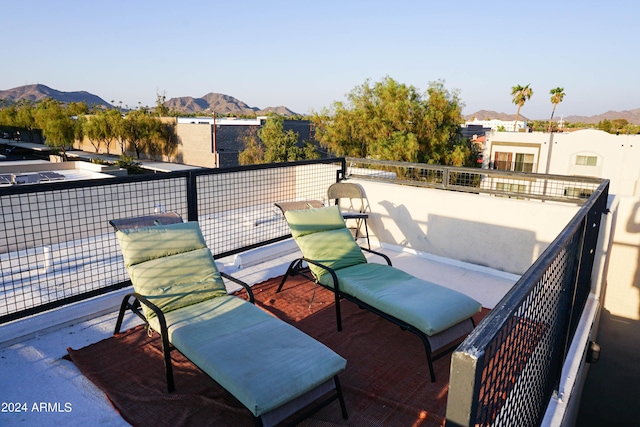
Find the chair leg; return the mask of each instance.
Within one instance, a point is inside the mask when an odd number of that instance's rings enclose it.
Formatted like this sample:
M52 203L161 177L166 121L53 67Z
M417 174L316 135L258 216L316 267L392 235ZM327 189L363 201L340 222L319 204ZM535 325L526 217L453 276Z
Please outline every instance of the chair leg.
M368 249L371 249L370 244L369 234L367 222L367 218L363 219L364 223L366 237Z
M167 338L165 334L162 334L162 344L164 357L164 361L166 374L166 379L168 392L171 393L175 390L171 358L170 354L171 350L170 345Z
M295 275L295 271L299 269L302 262L302 261L298 259L291 262L284 276L276 291L277 294L281 291L284 284L288 277L292 275Z
M128 300L129 296L128 295L123 298L117 319L115 327L114 334L115 335L119 333L123 322L124 314L125 313L128 306Z
M336 385L336 390L341 409L342 415L343 420L348 420L348 415L346 406L339 379L337 375L333 377Z
M335 299L336 315L337 331L342 331L341 313L340 302L340 298L338 292L334 291Z
M429 367L430 375L431 382L436 382L435 372L434 372L432 355L431 348L430 344L427 337L425 336L419 335L425 346L426 353L427 357L428 367Z

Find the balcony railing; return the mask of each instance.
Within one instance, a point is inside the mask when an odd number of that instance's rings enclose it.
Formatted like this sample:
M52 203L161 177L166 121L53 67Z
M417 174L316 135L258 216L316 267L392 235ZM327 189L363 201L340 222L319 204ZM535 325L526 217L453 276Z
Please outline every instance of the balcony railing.
M123 264L115 236L108 223L109 219L147 215L155 211L175 211L185 219L198 220L210 248L217 259L288 238L291 232L273 202L311 199L326 200L326 189L344 173L344 159L326 160L223 169L206 169L184 172L93 180L61 182L33 185L18 185L0 188L0 210L2 217L0 228L0 324L128 286L128 276Z
M602 214L607 212L608 181L604 181L593 193L572 220L514 286L498 305L468 337L452 356L451 377L447 410L447 426L539 426L551 397L557 394L564 362L592 287L592 274Z
M500 171L487 169L466 168L403 162L380 161L367 159L347 158L347 176L365 179L391 182L400 184L420 186L447 190L489 194L499 196L565 202L581 204L598 188L603 180L597 178L587 177L540 174L521 172Z

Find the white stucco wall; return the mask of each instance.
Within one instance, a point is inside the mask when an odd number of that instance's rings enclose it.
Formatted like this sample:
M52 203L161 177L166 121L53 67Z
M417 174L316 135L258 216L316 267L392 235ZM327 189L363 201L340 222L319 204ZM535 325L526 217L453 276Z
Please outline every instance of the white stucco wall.
M520 200L388 184L354 179L349 181L359 183L365 189L371 209L369 225L371 233L381 242L413 249L419 251L481 265L516 274L523 274L566 225L579 209L576 205Z

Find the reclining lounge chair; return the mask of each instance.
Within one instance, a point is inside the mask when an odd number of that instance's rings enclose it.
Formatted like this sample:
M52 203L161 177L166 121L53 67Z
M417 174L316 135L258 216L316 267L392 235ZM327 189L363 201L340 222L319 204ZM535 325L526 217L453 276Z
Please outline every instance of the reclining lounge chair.
M452 343L470 332L475 327L472 316L481 310L481 303L457 291L422 280L391 266L389 258L382 254L357 246L337 206L284 212L292 233L304 257L292 262L278 288L279 293L287 279L291 274L302 274L302 261L308 262L314 281L335 293L336 318L338 330L342 329L340 299L345 298L418 335L425 345L431 380L435 381L433 360L453 349ZM378 254L385 258L387 265L367 262L362 250ZM431 356L437 352L437 357Z
M170 351L176 349L240 401L252 413L256 425L273 425L296 414L296 421L338 398L345 420L347 414L337 374L345 369L346 360L319 342L290 325L255 306L250 286L232 278L246 289L249 300L228 294L221 275L207 246L197 222L183 222L178 215L163 214L154 216L110 221L115 229L135 292L124 297L114 333L119 333L126 310L131 309L146 322L148 327L161 335L169 393L174 390ZM313 407L298 417L299 409L310 407L313 401Z

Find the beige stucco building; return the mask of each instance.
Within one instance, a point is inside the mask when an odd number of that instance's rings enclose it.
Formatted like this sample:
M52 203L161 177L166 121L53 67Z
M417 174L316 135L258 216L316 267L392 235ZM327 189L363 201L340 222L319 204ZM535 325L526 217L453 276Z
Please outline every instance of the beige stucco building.
M487 133L484 154L484 168L575 176L589 176L610 179L610 193L619 197L620 205L615 230L607 292L604 307L613 314L632 320L640 320L640 135L617 135L598 130L589 129L565 133L555 133L535 132L531 133L493 132Z

